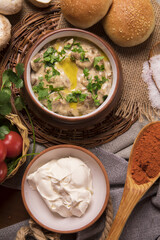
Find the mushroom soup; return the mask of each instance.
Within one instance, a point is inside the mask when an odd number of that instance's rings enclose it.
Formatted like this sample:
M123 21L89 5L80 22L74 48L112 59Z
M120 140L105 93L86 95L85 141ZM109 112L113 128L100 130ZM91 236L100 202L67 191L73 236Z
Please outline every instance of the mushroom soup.
M93 111L103 103L108 96L112 85L112 80L113 78L111 65L106 55L92 43L86 40L79 38L63 38L49 43L38 53L31 59L31 85L36 96L41 103L50 110L58 114L72 117L85 115Z

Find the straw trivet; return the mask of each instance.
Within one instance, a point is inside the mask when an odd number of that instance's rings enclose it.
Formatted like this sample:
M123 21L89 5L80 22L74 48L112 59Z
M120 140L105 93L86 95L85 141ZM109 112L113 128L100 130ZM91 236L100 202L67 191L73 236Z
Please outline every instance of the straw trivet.
M42 228L38 225L31 219L29 221L29 226L24 226L19 229L17 233L16 240L25 240L27 236L28 238L33 237L37 240L48 240L46 239L53 240L60 240L60 234L50 232ZM107 206L106 210L105 225L104 229L100 238L98 239L101 240L105 240L110 230L113 220L113 208L111 198L109 197L108 205Z
M67 143L84 146L85 147L94 147L110 141L126 131L130 128L137 118L137 113L130 112L126 118L120 116L116 116L114 111L103 121L89 128L81 130L76 129L70 130L61 128L53 127L49 125L41 119L39 119L29 110L34 124L36 137L36 141L41 144L45 145L46 147L51 146L54 144L62 144ZM57 28L58 22L60 18L60 7L58 3L56 3L49 8L40 12L27 14L20 22L13 27L12 32L12 37L11 42L8 48L6 53L2 52L1 55L3 58L0 65L0 77L7 67L12 68L19 62L23 62L26 54L30 48L39 37L46 34L48 32ZM22 121L27 127L30 135L32 134L31 127L30 123L27 116L25 112L17 112L13 105L13 112L18 114ZM15 89L13 89L13 94L19 94L19 92Z

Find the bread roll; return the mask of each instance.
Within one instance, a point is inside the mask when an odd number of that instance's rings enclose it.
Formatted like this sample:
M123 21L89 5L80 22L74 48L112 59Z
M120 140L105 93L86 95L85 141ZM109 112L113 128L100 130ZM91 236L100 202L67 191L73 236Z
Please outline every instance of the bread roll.
M0 51L4 49L7 45L10 40L11 36L11 25L9 21L5 16L1 15L0 16Z
M22 8L23 2L23 0L0 0L0 14L9 15L15 14L19 12Z
M113 0L113 3L111 8L107 15L104 17L103 22L103 26L106 33L110 38L110 39L118 45L124 47L129 47L137 45L145 41L149 37L153 30L155 25L155 20L154 11L151 3L150 0Z
M67 21L73 25L77 27L85 29L86 28L90 27L96 23L104 17L108 10L111 5L112 1L113 0L60 0L62 12Z

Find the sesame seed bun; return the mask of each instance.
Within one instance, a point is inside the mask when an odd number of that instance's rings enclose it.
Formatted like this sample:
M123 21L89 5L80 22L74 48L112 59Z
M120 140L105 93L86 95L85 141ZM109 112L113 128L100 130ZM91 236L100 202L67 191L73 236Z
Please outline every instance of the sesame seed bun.
M61 9L64 16L68 22L77 27L85 29L86 28L90 27L95 24L103 18L106 14L108 10L112 3L112 0L62 0L60 1L61 5Z
M149 37L153 30L155 26L155 19L153 7L150 1L151 0L113 0L113 3L111 8L107 15L104 17L103 22L103 26L106 33L110 38L113 42L120 46L125 47L129 47L137 45L145 41Z

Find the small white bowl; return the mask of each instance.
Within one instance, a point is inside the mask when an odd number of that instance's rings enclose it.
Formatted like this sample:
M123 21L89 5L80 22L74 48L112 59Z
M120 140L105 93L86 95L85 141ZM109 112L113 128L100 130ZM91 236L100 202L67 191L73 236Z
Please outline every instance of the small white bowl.
M24 205L29 214L34 221L44 228L50 231L62 233L72 233L80 231L90 226L97 221L104 211L106 207L108 202L110 189L108 177L105 169L101 162L94 154L87 150L81 147L72 145L58 145L49 148L43 151L32 160L26 169L22 181L22 197ZM74 217L64 218L58 215L51 212L37 191L31 189L26 179L27 175L37 170L41 166L53 159L57 159L69 156L75 157L80 159L90 168L92 177L93 185L93 192L92 199L88 208L82 217Z

